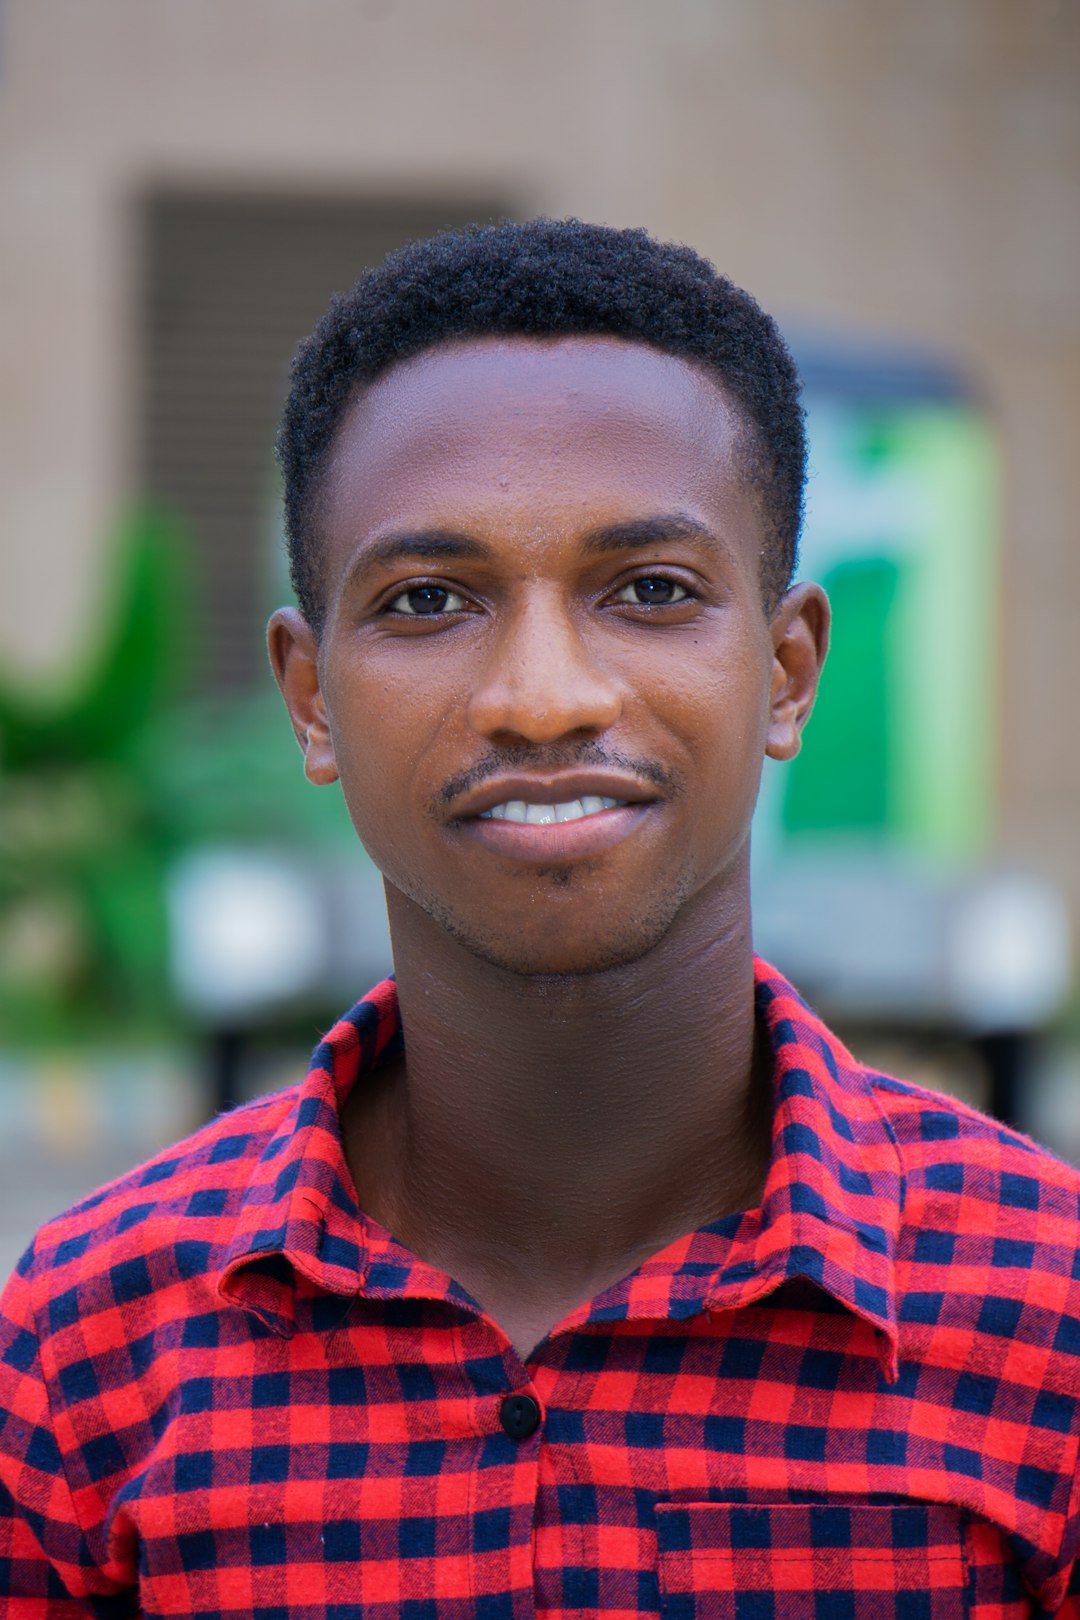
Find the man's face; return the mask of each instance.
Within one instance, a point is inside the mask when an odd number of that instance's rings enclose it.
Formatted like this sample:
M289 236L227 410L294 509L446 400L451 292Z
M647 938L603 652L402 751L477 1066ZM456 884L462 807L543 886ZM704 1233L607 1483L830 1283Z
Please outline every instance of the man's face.
M793 753L803 713L779 718L787 672L762 604L759 576L765 529L757 496L739 470L740 417L704 372L644 346L606 338L513 339L471 341L435 349L398 366L364 393L346 418L326 477L319 517L327 616L319 648L294 627L272 630L272 652L315 781L339 776L356 831L389 884L391 914L413 904L479 956L521 974L587 973L635 959L655 945L694 897L744 884L747 837L764 752ZM288 665L295 657L309 669L306 685Z

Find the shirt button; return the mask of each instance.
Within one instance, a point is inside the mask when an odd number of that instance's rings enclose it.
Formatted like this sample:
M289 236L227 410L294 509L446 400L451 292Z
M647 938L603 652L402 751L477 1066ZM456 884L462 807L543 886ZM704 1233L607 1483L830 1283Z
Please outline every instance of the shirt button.
M501 1403L499 1416L501 1425L508 1436L515 1440L522 1440L533 1434L540 1422L540 1408L535 1399L525 1394L516 1394L505 1397Z

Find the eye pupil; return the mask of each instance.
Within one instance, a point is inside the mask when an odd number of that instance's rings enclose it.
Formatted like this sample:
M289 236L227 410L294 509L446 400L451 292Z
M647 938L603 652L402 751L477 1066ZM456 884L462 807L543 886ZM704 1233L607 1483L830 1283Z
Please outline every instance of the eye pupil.
M642 577L633 582L635 594L639 603L654 605L666 603L672 600L675 588L673 581L659 577Z
M407 594L410 607L415 614L439 613L445 610L449 594L445 588L434 586L418 586L410 589Z

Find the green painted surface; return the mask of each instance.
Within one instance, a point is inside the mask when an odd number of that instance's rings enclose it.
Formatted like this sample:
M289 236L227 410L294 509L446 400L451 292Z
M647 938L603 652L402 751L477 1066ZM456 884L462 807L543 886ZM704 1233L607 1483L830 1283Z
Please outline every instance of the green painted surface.
M892 765L892 691L886 666L889 617L897 591L898 567L890 558L874 556L837 565L823 580L833 606L835 626L831 651L813 719L813 746L799 754L788 773L783 822L790 835L814 831L848 830L882 834L889 826Z
M834 609L832 648L801 756L786 769L781 787L763 796L761 841L774 851L851 837L927 857L942 865L959 867L983 859L993 837L997 666L997 453L989 426L972 408L935 405L874 410L810 403L811 463L810 503L800 575L824 583Z

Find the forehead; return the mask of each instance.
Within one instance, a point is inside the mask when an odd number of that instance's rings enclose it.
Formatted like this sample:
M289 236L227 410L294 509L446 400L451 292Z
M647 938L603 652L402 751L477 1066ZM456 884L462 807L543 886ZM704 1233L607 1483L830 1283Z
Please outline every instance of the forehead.
M327 467L321 509L324 539L335 541L342 525L354 542L388 524L448 522L484 524L511 510L531 512L539 523L564 522L583 506L627 516L633 506L656 511L729 502L742 481L736 474L743 419L713 378L694 364L624 339L597 337L542 339L513 337L470 340L441 346L403 362L363 391L347 412Z

